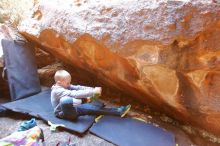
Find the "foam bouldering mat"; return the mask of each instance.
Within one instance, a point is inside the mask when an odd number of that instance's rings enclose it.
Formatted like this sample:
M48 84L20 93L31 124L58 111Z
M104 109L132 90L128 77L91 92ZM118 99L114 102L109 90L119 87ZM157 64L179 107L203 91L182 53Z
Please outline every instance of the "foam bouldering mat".
M54 124L61 124L65 126L65 128L78 133L84 133L87 129L91 127L94 122L95 118L95 116L81 116L75 121L70 121L62 119L60 119L54 116L53 110L50 99L51 90L49 89L29 97L4 104L1 105L8 109L13 111L26 114L40 118L46 121L49 121ZM95 104L102 108L103 104L104 103L98 102L97 102L93 104Z
M41 90L41 88L38 76L36 63L35 59L35 55L34 48L31 44L23 41L15 41L5 40L3 39L1 43L2 43L3 52L4 56L4 60L6 69L8 83L10 91L10 96L12 100L15 100L23 98L39 93Z
M7 109L1 105L0 106L0 117L2 117L6 115L7 111Z
M151 124L148 124L144 122L137 120L129 118L124 118L109 116L104 116L104 117L90 128L90 132L114 144L122 146L175 146L175 138L173 134L160 128L156 127Z

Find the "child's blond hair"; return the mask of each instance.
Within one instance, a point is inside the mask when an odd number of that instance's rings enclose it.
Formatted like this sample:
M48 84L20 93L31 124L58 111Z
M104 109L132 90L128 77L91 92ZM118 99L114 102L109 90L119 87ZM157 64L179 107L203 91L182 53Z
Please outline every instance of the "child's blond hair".
M61 81L67 79L71 80L71 75L69 74L70 73L65 70L60 70L56 71L56 72L54 76L55 83L56 82Z

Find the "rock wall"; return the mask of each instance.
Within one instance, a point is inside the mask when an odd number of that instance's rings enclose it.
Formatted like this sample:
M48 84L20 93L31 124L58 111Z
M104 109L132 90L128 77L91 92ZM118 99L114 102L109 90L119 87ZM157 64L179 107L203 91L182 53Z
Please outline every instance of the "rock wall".
M0 23L9 22L12 24L16 25L19 21L27 17L31 14L32 14L31 12L34 5L35 4L37 3L37 0L18 0L20 1L14 0L1 0L0 3Z
M80 68L97 76L97 79L105 83L133 96L139 100L183 122L194 126L203 128L218 135L220 134L220 73L219 69L220 65L220 5L217 1L209 0L181 0L177 1L163 0L155 0L151 1L143 0L117 0L107 1L103 0L95 1L90 0L64 1L59 0L55 1L41 1L35 6L33 15L29 19L25 19L18 27L21 34L30 41L35 43L40 46L46 51L74 67Z

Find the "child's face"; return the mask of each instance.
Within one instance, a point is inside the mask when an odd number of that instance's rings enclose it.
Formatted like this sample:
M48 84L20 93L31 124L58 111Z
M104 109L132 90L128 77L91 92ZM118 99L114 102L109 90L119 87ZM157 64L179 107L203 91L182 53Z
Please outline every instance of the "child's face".
M67 78L65 80L64 78L61 82L60 80L60 86L65 87L63 88L68 88L70 85L71 79Z

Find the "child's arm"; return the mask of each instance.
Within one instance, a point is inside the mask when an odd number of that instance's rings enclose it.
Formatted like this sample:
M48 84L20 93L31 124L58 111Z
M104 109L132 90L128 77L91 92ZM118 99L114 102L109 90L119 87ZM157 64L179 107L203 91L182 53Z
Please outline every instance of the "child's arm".
M90 96L94 96L92 95L96 94L97 91L93 88L94 89L79 90L71 90L63 89L59 92L59 96L69 96L71 97L80 99L81 98L86 98Z
M84 90L91 89L91 90L95 88L86 86L76 85L70 85L70 89L73 90Z

